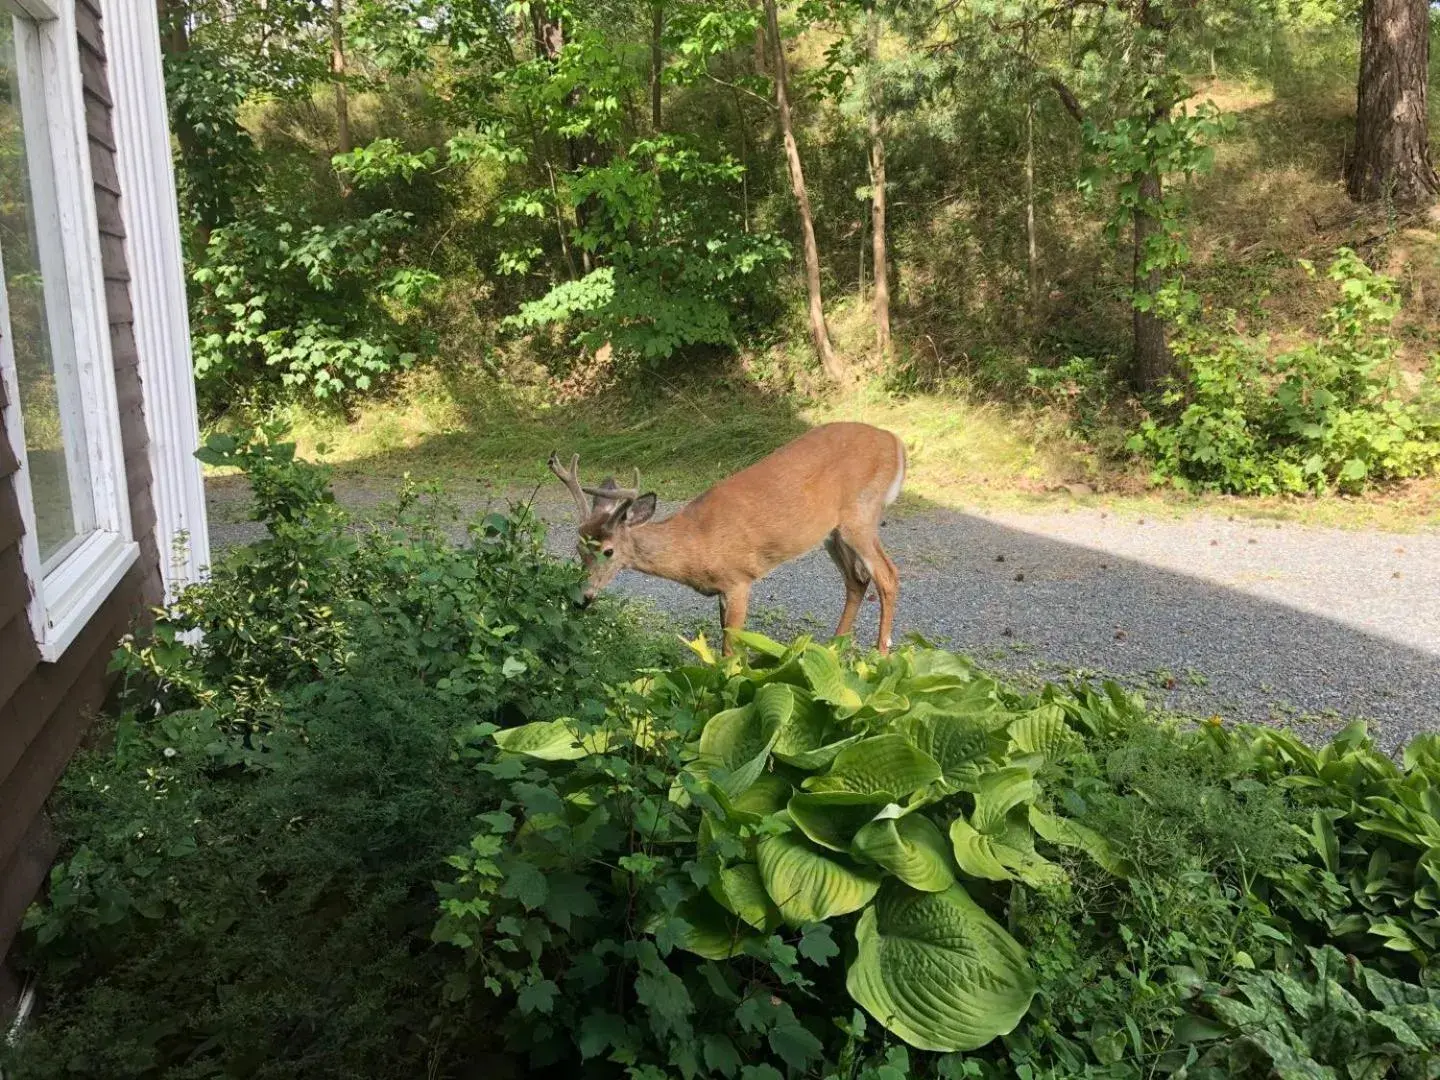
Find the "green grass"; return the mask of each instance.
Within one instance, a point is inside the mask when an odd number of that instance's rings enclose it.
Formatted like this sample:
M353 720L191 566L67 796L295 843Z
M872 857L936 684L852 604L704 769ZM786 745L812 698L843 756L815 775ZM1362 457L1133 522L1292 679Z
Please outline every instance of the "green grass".
M644 483L667 499L689 498L819 423L840 419L861 420L895 431L907 442L910 468L901 511L931 506L1019 510L1095 506L1123 515L1165 520L1199 512L1336 527L1412 531L1440 523L1440 484L1425 481L1367 498L1296 499L1195 496L1150 489L1135 467L1111 462L1065 433L1062 418L1046 410L971 401L953 393L894 396L868 389L842 399L802 402L732 382L659 380L563 405L529 404L488 377L420 372L391 400L364 405L349 421L298 411L291 417L301 453L332 463L342 483L413 476L461 487L479 484L503 493L554 483L544 464L551 451L580 454L582 475L587 481L640 469Z

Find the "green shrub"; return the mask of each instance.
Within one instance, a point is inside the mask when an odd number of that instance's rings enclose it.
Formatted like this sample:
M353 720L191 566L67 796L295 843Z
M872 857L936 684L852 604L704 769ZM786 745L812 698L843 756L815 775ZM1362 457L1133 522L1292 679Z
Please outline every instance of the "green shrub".
M437 695L475 704L504 724L567 709L570 702L602 701L607 682L633 671L638 637L632 619L613 603L581 617L574 606L584 576L576 565L552 560L544 551L542 524L524 507L486 515L464 527L437 490L405 485L387 525L360 525L335 503L325 468L294 459L294 447L273 430L261 429L244 438L213 435L200 455L208 464L240 468L254 492L253 516L267 528L264 539L224 554L205 583L189 589L162 618L149 639L130 653L127 664L150 675L142 691L159 694L167 708L214 707L238 723L263 725L266 699L277 692L355 669L388 671L431 687ZM198 648L185 649L175 643L194 632L204 636ZM452 542L456 531L468 533L468 545ZM673 654L647 650L646 660Z
M1432 1077L1440 1073L1440 991L1422 989L1378 974L1330 947L1310 950L1310 964L1294 973L1266 972L1238 977L1238 992L1208 987L1185 1033L1189 1044L1207 1047L1186 1073L1197 1080L1282 1076L1363 1076Z
M474 746L480 774L509 786L507 797L453 864L436 936L465 950L470 990L506 1020L507 1046L534 1067L590 1068L600 1074L766 1077L783 1068L822 1076L1149 1077L1242 1058L1256 1033L1217 1025L1207 1003L1303 968L1306 942L1330 933L1279 888L1313 859L1305 785L1279 782L1264 767L1271 732L1161 726L1115 687L1016 696L952 655L907 649L886 660L851 660L802 640L787 648L747 634L760 659L706 662L636 681L603 725L565 718L488 733L505 754L496 761ZM1375 962L1422 997L1413 956L1399 963ZM1410 1045L1395 1052L1399 1068L1425 1068L1430 1059Z
M442 993L446 980L464 978L457 956L428 942L437 902L433 878L499 796L476 778L463 749L476 724L511 723L538 712L602 717L609 684L669 653L638 633L613 607L578 617L569 605L580 571L544 558L537 524L527 513L486 516L463 548L445 538L445 519L416 491L403 492L397 527L351 534L320 469L294 459L293 447L263 432L248 440L212 438L206 457L246 473L267 538L223 557L206 583L187 591L155 627L116 654L123 680L113 746L77 757L61 786L57 824L63 843L46 898L27 917L23 959L39 976L44 1005L35 1025L5 1065L7 1077L316 1077L451 1075L492 1043L494 1028Z
M416 685L348 674L287 696L272 715L277 728L258 761L210 711L171 714L152 721L134 715L120 722L115 751L86 754L72 763L60 792L64 854L52 872L49 896L27 919L26 962L39 966L44 1007L6 1068L6 1077L320 1077L416 1075L426 1061L452 1052L452 1043L482 1051L488 1036L443 1001L438 988L456 964L427 944L435 867L487 803L453 755L453 732L465 725L467 710Z
M1175 352L1187 371L1185 382L1165 392L1160 415L1145 420L1128 445L1153 460L1156 479L1185 488L1247 494L1353 492L1372 485L1425 474L1440 461L1440 370L1431 370L1420 393L1405 393L1395 367L1397 342L1384 333L1399 311L1394 281L1369 269L1353 252L1342 248L1328 274L1340 287L1317 341L1268 359L1262 348L1235 334L1227 337L1192 330L1175 342Z
M186 601L191 614L125 654L127 689L113 749L84 755L67 774L58 808L65 851L24 935L25 961L41 976L43 1011L3 1064L16 1077L461 1077L480 1069L510 1074L775 1080L785 1077L1147 1080L1153 1077L1331 1075L1349 1049L1373 1076L1434 1077L1440 754L1435 736L1417 738L1398 763L1375 751L1358 725L1317 751L1276 730L1160 722L1114 684L1017 694L955 656L917 643L884 658L743 634L744 655L717 661L702 638L684 665L611 614L547 625L578 573L542 559L519 519L490 520L464 550L407 494L397 532L349 537L323 481L284 446L266 438L212 448L247 468L270 536ZM204 641L186 646L179 634L204 626Z
M409 214L383 209L361 219L336 223L298 223L292 211L266 205L213 230L191 273L195 371L201 396L219 412L240 391L253 391L266 400L285 389L321 399L338 399L357 391L365 391L432 349L429 336L406 325L401 317L439 282L434 274L396 263L396 248L412 226Z

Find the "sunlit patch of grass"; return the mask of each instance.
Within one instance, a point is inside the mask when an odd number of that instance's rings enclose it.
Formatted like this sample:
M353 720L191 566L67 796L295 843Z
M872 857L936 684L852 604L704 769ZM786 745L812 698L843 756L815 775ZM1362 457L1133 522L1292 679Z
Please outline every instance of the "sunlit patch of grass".
M586 480L612 474L623 480L638 466L644 483L668 500L689 498L818 424L842 419L867 422L896 432L906 441L910 466L900 512L932 506L1025 510L1101 507L1123 517L1179 518L1196 512L1344 528L1374 528L1407 531L1440 523L1440 481L1419 481L1368 498L1271 499L1198 496L1148 488L1142 469L1106 460L1065 433L1063 419L1041 409L968 401L957 390L897 397L870 388L842 398L800 402L731 383L695 378L679 383L665 378L568 405L529 405L485 376L418 374L397 398L363 406L350 423L298 411L291 419L301 454L330 461L343 481L390 480L405 474L455 485L481 484L500 492L554 484L545 464L550 452L579 453Z

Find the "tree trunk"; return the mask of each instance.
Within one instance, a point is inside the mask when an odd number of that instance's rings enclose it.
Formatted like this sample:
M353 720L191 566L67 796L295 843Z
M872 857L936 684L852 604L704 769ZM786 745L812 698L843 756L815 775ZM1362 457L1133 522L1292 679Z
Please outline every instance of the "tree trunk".
M1407 204L1429 201L1440 188L1429 154L1427 90L1429 54L1429 3L1425 0L1365 0L1358 88L1355 149L1347 168L1347 190L1353 199L1363 202L1388 199Z
M338 154L348 154L353 148L351 138L346 79L346 63L343 34L343 0L332 0L331 19L331 66L335 90L335 104L337 116L337 136Z
M1130 380L1135 390L1146 393L1155 391L1170 373L1172 361L1164 322L1152 304L1133 308L1133 361ZM1139 189L1139 203L1134 212L1134 255L1133 282L1135 293L1147 295L1153 299L1163 284L1163 274L1160 268L1146 268L1149 239L1160 232L1162 225L1158 217L1147 208L1159 203L1162 197L1161 179L1156 171L1136 177Z
M764 0L752 0L752 7L760 7L761 18L755 29L752 45L752 57L755 75L765 75L767 70L766 53L766 42L768 35L766 14L764 10Z
M543 58L553 67L559 60L565 45L564 27L559 18L540 0L532 0L530 7L533 35L537 57ZM577 172L582 166L594 164L598 156L598 150L588 136L574 137L569 135L565 139L567 165L570 172ZM574 210L577 227L583 231L588 219L588 204L583 201L575 205ZM592 255L587 248L581 247L580 252L582 272L588 275L594 267ZM566 105L573 108L577 106L580 90L577 86L567 94Z
M1036 230L1034 168L1035 152L1034 133L1035 94L1033 85L1026 84L1026 123L1025 188L1027 256L1027 275L1032 319L1038 318L1039 302L1038 244ZM1023 47L1027 62L1029 61L1029 24L1025 23L1023 31Z
M872 9L868 14L867 51L871 82L868 115L870 142L870 179L872 191L872 232L874 287L873 306L878 356L882 364L889 359L891 340L887 253L885 148L883 138L883 105L876 75L879 56L880 18Z
M650 87L652 122L653 129L658 133L662 128L662 83L663 61L662 39L664 23L664 13L663 0L652 0L651 66L650 79Z
M791 182L801 219L804 257L808 298L808 313L813 345L826 375L834 382L843 382L847 372L831 344L824 316L818 249L814 231L812 214L797 143L794 134L788 96L788 72L779 28L776 0L763 0L767 26L771 42L778 113Z
M1172 356L1168 346L1166 324L1156 309L1155 300L1164 283L1164 266L1150 266L1151 240L1162 232L1164 224L1159 215L1163 195L1162 178L1158 168L1136 173L1137 201L1133 213L1134 239L1132 282L1133 295L1133 351L1130 381L1134 389L1143 393L1156 391L1172 371ZM1150 75L1143 115L1150 131L1169 119L1172 104L1156 86L1168 60L1163 46L1170 28L1159 0L1142 0L1137 13L1140 24L1147 33L1145 69ZM1142 296L1149 299L1148 303L1137 303Z

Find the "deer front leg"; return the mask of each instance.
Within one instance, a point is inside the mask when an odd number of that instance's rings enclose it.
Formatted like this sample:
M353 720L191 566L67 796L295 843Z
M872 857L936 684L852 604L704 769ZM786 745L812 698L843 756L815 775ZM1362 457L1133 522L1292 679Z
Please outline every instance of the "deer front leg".
M731 631L743 629L747 616L750 587L749 582L733 587L722 593L720 599L720 607L722 638L722 655L729 656L734 652Z

